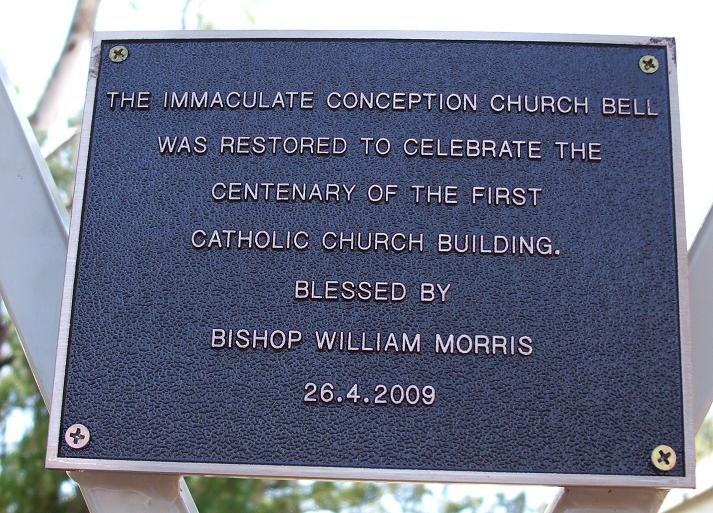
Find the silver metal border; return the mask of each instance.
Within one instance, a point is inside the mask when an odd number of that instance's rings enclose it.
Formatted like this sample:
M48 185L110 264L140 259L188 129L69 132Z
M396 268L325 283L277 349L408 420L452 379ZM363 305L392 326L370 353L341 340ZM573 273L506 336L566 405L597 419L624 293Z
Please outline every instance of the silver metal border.
M215 475L242 477L411 482L478 483L569 486L609 486L614 487L693 488L695 484L693 405L692 346L689 313L688 265L685 227L682 168L675 45L673 38L657 37L557 34L410 31L304 31L262 30L258 31L158 31L136 32L98 32L94 34L79 150L61 314L46 458L46 467L52 469L126 471L153 473ZM64 458L59 457L60 424L75 273L94 101L103 41L113 40L270 39L402 39L536 42L649 46L665 47L667 52L675 204L682 384L684 417L685 457L685 477L583 474L531 473L504 473L304 466L228 464Z

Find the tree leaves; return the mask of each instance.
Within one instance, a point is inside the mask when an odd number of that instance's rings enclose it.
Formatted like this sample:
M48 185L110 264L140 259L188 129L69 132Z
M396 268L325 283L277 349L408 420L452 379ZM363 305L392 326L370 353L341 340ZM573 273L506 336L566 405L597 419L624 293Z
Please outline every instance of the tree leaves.
M0 512L33 512L76 513L88 511L80 495L73 492L74 488L65 473L46 470L44 466L48 425L48 415L22 351L17 334L6 316L2 321L8 326L7 337L0 341L0 345L13 356L12 363L0 373L0 457ZM18 409L28 413L31 420L28 426L11 426L13 430L25 428L19 441L14 447L9 447L6 440L7 428L7 420L12 412Z

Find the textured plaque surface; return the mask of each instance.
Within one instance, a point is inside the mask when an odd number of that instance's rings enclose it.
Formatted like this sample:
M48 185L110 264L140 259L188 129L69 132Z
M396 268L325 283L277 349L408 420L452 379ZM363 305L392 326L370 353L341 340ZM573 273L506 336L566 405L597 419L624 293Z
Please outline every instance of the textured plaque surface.
M671 41L601 42L428 39L428 37L98 38L83 137L47 464L53 467L373 479L662 485L691 483L690 431L685 421L685 316L681 287L680 155L677 155L677 113L671 91ZM313 109L163 109L164 92L262 92L271 103L278 91L313 92ZM211 193L217 183L333 184L355 186L351 201L217 201ZM411 109L330 109L326 104L330 92L395 92L477 95L477 110L426 109L423 102ZM540 158L405 156L403 142L410 138L541 142ZM348 145L345 155L221 155L221 137L342 137ZM403 283L407 297L402 301L298 299L295 281L315 282L315 294L323 294L325 280ZM309 250L195 247L215 230L309 233ZM320 247L325 232L422 234L424 251L332 251ZM215 329L300 332L294 349L215 348ZM588 113L498 112L494 95L588 99ZM353 345L373 347L390 333L413 340L420 334L420 351L318 351L314 332L353 334ZM485 197L471 204L473 187L538 188L537 205L488 205ZM159 152L159 138L207 137L207 152L173 155ZM416 203L413 186L457 186L457 205ZM485 251L465 254L438 252L439 234L468 235ZM514 236L541 242L541 252L501 255L486 252ZM149 108L110 108L111 92L151 92ZM600 144L592 159L560 157L557 141ZM657 471L649 456L660 443L676 450L675 469ZM66 428L78 422L91 432L91 441L80 450L64 441ZM482 342L478 354L461 338L452 354L436 351L436 337L463 336ZM421 302L421 283L451 284L445 301ZM389 156L366 155L359 138L389 138ZM387 203L368 202L368 186L398 185L398 193ZM627 116L626 102L617 115L604 115L603 98L638 100ZM656 73L643 73L639 59L647 54L658 59ZM116 64L108 56L116 44L128 48L128 59ZM399 397L410 385L411 402Z

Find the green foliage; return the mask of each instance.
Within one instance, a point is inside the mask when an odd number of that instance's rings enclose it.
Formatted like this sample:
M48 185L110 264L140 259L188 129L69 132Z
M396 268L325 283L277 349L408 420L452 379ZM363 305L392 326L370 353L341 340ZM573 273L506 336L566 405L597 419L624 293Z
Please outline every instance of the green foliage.
M300 513L304 511L326 511L341 513L379 510L378 503L387 487L382 485L359 483L313 482L308 481L239 479L188 477L187 481L193 497L202 510L211 513L226 513L237 511L248 513Z
M309 490L309 498L313 503L314 509L333 512L350 511L358 510L368 506L375 506L385 492L385 487L381 485L366 483L344 483L320 481L312 483Z
M422 484L406 485L389 484L388 488L390 492L399 504L401 508L402 513L421 513L423 510L423 499L429 492L427 488Z
M695 440L696 458L700 459L713 453L713 417L708 417L704 422L697 434Z
M77 152L76 145L73 144L64 149L59 150L56 155L47 162L51 173L60 191L61 196L65 202L65 206L71 205L71 194L74 177L74 163L77 157L76 152Z
M507 499L504 494L497 494L496 499L496 504L491 509L489 513L524 513L527 511L526 504L526 494L523 492L511 499Z
M447 502L445 508L444 513L474 513L478 511L483 501L482 498L466 497L460 502Z
M47 158L47 165L58 188L61 196L68 208L71 204L71 198L78 153L79 131L81 124L81 116L78 115L68 120L68 127L73 135L70 136L54 150ZM35 133L38 142L42 145L46 138L45 134L39 133Z
M1 321L7 328L5 339L0 341L0 354L12 356L10 362L0 369L0 511L7 513L42 512L65 513L78 513L87 511L83 501L76 493L61 493L63 483L68 490L72 490L67 476L62 472L47 471L44 466L48 424L48 415L21 349L17 335L8 318L4 317ZM26 412L32 422L16 446L9 447L5 439L8 417L14 411Z

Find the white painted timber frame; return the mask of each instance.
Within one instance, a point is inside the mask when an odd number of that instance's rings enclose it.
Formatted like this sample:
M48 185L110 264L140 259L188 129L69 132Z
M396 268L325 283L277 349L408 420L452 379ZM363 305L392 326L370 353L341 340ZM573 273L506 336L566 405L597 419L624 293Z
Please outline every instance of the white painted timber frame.
M67 217L28 123L15 107L11 86L0 64L0 215L0 239L3 243L0 253L0 292L16 325L27 357L48 409L52 403L51 391L67 242ZM190 513L198 512L181 477L174 474L136 474L117 472L77 471L69 474L79 485L92 513L115 513L130 511L153 513ZM709 314L713 296L713 213L709 213L689 253L692 351L693 355L692 386L687 395L695 397L695 428L700 427L713 397L713 374L708 370L713 354L713 345L709 341L713 328L713 317ZM667 492L664 488L569 487L562 489L548 513L593 513L615 511L650 513L657 511ZM236 37L236 33L152 33L152 37ZM345 37L343 32L294 32L289 37ZM556 36L579 42L611 42L611 38L596 36ZM680 165L677 105L672 103L672 116L675 109L674 148ZM286 32L243 33L243 37L286 37ZM652 44L648 38L616 38L623 44ZM126 33L111 33L98 36L107 39L128 38ZM496 39L523 39L523 34L498 34ZM463 34L462 39L485 38L487 34ZM431 37L454 38L454 34L429 33ZM528 36L527 40L544 37L551 41L555 36ZM392 32L387 37L404 37L404 33ZM363 37L376 37L374 32Z

